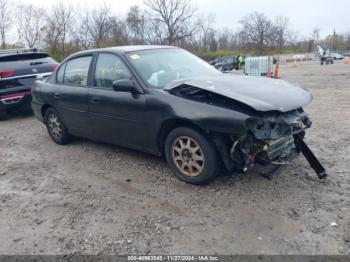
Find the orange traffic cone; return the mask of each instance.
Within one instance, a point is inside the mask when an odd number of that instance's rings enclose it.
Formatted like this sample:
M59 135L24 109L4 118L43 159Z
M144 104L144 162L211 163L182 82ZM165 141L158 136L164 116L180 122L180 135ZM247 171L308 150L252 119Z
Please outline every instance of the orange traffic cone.
M268 61L267 68L268 66L266 77L270 78L271 77L270 62L271 57L269 55L268 57Z
M349 64L349 57L345 57L344 60L344 64Z
M278 79L279 78L278 74L279 76L279 58L275 66L274 78Z

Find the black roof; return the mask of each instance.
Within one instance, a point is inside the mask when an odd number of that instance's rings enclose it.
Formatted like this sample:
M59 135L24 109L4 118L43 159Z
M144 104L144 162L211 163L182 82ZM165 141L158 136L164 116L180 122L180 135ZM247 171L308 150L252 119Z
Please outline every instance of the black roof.
M48 53L40 52L38 49L34 48L27 49L21 48L17 48L19 49L0 49L0 57L13 56L27 54L34 54L32 53L39 54L46 54Z
M7 57L12 56L10 57L17 56L29 55L33 54L44 55L48 56L48 54L44 52L36 52L32 53L4 53L0 54L0 57Z

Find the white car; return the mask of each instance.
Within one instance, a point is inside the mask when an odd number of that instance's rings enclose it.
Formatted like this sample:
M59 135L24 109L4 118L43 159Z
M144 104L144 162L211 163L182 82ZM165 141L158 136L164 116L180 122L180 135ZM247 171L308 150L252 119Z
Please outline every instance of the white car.
M330 53L330 56L335 60L340 60L344 58L343 55L336 53Z

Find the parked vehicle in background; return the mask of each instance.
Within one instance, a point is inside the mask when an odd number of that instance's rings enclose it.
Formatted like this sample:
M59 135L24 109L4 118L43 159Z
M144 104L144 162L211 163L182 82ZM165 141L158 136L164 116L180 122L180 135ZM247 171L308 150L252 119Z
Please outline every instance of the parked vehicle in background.
M8 109L23 106L29 106L31 99L31 89L37 77L40 76L50 75L54 69L58 66L58 63L47 54L39 51L36 49L6 49L4 50L0 50L0 118L2 119L6 118Z
M271 176L301 151L321 178L327 177L325 170L303 141L305 131L313 124L302 108L313 100L311 94L307 91L282 80L223 74L199 58L180 48L163 46L126 46L120 47L81 51L67 58L47 81L36 81L32 91L33 98L32 105L35 116L46 125L48 133L55 143L64 144L68 142L71 135L79 136L123 146L165 157L170 168L177 177L191 184L204 184L215 178L222 167L231 172L245 172L256 164L271 168L263 176Z
M215 64L214 63L215 69L216 67L219 71L223 72L227 71L231 71L237 67L238 67L237 60L237 56L235 55L231 55L233 56L226 56L221 58L223 59Z
M317 45L317 50L316 54L319 58L320 56L320 63L321 65L326 64L326 65L335 63L334 62L334 56L333 58L331 51L330 53L330 49L325 46L323 46Z
M341 60L345 57L343 55L336 53L330 53L330 56L335 60Z
M323 56L320 58L320 63L321 65L326 64L326 65L331 64L335 63L334 62L334 61L333 57L328 54Z
M215 64L216 64L223 61L224 57L218 57L213 60L209 61L209 64L215 66Z

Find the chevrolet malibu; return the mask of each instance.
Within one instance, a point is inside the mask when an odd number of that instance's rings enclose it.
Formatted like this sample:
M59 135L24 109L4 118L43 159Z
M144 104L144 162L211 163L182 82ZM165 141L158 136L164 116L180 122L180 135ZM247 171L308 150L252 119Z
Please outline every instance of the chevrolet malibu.
M300 153L304 155L321 179L327 176L323 167L303 140L306 131L311 125L311 120L302 108L313 100L308 91L281 80L264 78L223 74L199 58L182 49L168 46L126 46L84 51L74 54L63 61L51 77L45 80L37 81L32 91L32 107L36 117L46 125L48 133L56 144L66 144L72 136L84 137L92 140L110 143L164 157L173 173L180 179L192 184L205 184L214 179L221 170L232 172L245 172L255 166L262 166L262 176L272 177L283 166Z

